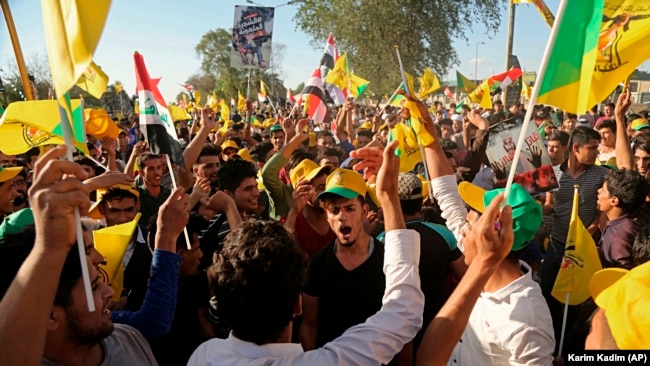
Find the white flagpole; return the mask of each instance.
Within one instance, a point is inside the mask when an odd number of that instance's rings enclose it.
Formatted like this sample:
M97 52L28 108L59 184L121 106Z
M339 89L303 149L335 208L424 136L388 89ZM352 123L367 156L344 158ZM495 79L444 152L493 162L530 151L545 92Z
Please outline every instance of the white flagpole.
M561 331L561 336L559 345L558 356L562 355L563 346L565 335L567 319L569 302L570 296L570 292L567 292L565 298L563 317L563 319Z
M82 274L82 280L89 312L93 312L96 310L89 275L88 265L82 227L81 228L80 214L79 209L75 208L74 214L76 223L77 245L79 255ZM67 148L66 159L72 163L74 160L73 156L74 146L72 128L73 121L68 119L68 115L62 106L59 104L59 112L61 121L61 125L65 144ZM68 91L65 95L60 97L66 104L67 102L68 110L72 110L70 105ZM83 111L83 101L80 107ZM60 104L62 100L59 101Z
M168 168L172 182L173 189L175 190L177 187L176 179L175 178L174 173L171 162L171 156L167 154L166 159ZM187 248L189 250L191 250L191 244L187 230L186 225L183 230L186 242Z
M522 148L523 146L537 96L538 96L541 85L544 78L551 52L558 34L560 24L562 21L568 0L561 0L555 21L545 49L538 72L538 77L534 84L534 87L531 94L518 141L513 159L511 168L504 191L504 201L507 205L507 201L514 178L516 172L516 168L520 157Z

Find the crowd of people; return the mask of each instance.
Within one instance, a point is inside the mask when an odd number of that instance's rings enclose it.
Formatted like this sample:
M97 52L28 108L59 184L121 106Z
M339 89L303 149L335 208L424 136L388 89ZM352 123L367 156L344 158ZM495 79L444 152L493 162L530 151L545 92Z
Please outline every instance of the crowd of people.
M522 104L506 106L497 100L491 110L413 100L433 141L421 150L424 163L402 172L390 130L409 119L409 109L348 103L330 109L332 123L318 123L299 115L289 106L275 110L249 103L226 122L211 108L195 109L192 120L176 122L183 151L182 162L154 153L139 131L137 118L117 122L121 130L117 139L88 137L89 156L79 155L72 161L63 160L66 146L35 149L19 156L0 155L0 365L226 365L253 364L340 365L462 365L561 364L565 355L591 349L650 349L650 319L645 311L650 300L650 133L647 112L631 113L628 89L616 101L579 116L539 105L533 112L560 188L532 197L524 187L514 183L506 201L486 153L491 128L505 121L524 120ZM595 240L603 269L587 284L593 297L581 304L569 306L562 354L558 354L565 306L550 294L564 257L576 185L580 194L579 217ZM137 227L121 260L122 293L117 293L98 271L106 259L94 246L94 230L137 221ZM82 283L82 261L88 265L95 311L89 313ZM77 252L75 209L81 213L86 257Z

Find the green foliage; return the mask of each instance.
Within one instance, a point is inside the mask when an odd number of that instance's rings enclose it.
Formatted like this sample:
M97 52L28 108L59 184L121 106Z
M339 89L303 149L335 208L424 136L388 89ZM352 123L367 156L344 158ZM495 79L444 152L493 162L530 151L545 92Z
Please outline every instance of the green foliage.
M394 45L398 45L406 71L414 75L420 75L425 67L430 67L439 75L445 75L448 69L459 62L453 43L453 39L468 40L466 31L476 24L483 24L490 33L495 33L500 24L500 17L504 10L508 0L357 0L297 0L298 10L294 18L298 28L310 36L312 45L316 48L322 48L329 33L333 31L339 54L347 52L350 65L356 74L371 81L370 85L377 94L391 94L401 81Z

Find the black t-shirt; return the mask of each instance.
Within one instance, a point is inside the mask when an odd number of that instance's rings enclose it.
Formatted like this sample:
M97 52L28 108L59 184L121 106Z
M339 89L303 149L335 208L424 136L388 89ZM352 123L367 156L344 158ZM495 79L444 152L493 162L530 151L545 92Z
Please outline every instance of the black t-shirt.
M374 248L368 259L354 270L350 271L344 268L336 257L334 241L316 253L311 259L308 272L308 282L304 292L310 296L318 297L319 303L317 348L343 334L350 327L360 324L380 310L385 287L385 276L383 272L384 246L380 241L374 239Z

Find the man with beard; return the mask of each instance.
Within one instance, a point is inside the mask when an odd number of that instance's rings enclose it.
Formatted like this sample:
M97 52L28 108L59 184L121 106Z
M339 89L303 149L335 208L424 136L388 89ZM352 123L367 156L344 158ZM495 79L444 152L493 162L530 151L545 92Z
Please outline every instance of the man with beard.
M362 323L380 309L386 280L382 269L384 252L383 244L369 235L364 231L363 220L368 214L368 207L363 200L366 194L366 184L361 175L354 171L346 169L337 169L326 179L326 190L317 196L326 213L327 220L336 237L330 244L316 253L311 259L308 271L308 278L303 297L303 320L300 331L300 340L305 350L315 349L338 337L348 328Z
M294 188L292 206L287 216L284 227L294 231L297 244L310 257L336 238L327 220L327 215L317 199L318 195L324 191L326 186L326 180L331 170L329 165L320 166L311 160L303 160L298 166L291 171L291 181Z
M211 144L205 144L201 150L197 160L193 165L193 169L194 173L197 178L206 178L210 180L210 185L213 189L217 189L219 187L218 174L221 164L220 153L221 155L221 150L218 146Z
M17 188L14 182L17 176L22 169L19 167L4 167L0 166L0 217L3 218L14 211L13 201L19 196L19 192L17 192Z
M18 195L12 202L14 212L18 211L25 208L29 207L28 197L27 192L28 188L27 177L27 171L23 168L19 173L14 179L13 182L15 190L18 192Z
M143 184L137 187L139 194L140 202L141 222L146 225L153 216L157 213L159 208L167 199L171 193L170 189L162 185L163 167L163 162L160 155L147 152L139 156L138 163L139 174L143 179Z

